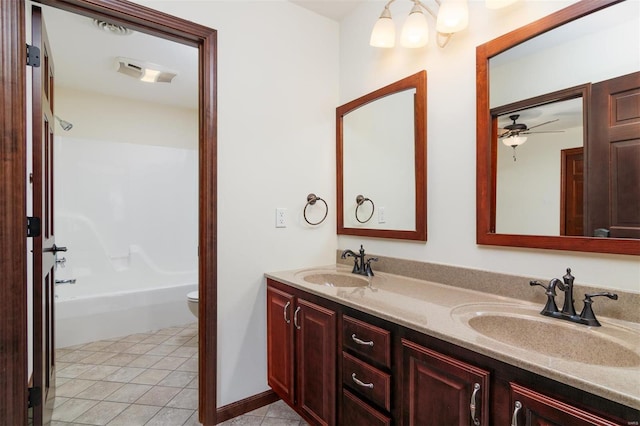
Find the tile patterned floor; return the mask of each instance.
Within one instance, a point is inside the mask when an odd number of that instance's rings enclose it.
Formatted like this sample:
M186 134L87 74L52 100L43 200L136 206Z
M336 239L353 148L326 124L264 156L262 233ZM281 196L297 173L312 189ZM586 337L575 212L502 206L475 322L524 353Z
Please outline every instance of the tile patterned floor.
M199 425L197 413L198 395L197 322L179 327L173 327L150 332L93 342L87 344L57 349L56 398L51 426L102 425L117 426L182 426ZM224 422L226 426L230 425L303 426L307 424L282 401L273 404Z

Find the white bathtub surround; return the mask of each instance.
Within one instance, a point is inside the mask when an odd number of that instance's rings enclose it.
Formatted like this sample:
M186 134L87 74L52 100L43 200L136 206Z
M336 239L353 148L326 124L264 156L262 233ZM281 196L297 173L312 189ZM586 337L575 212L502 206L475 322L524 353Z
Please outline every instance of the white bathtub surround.
M65 267L56 269L56 280L76 279L76 284L56 286L56 345L60 347L182 324L193 320L186 301L186 294L197 289L197 152L193 149L114 142L58 135L55 142L55 211L57 244L68 248L67 252L57 254L59 258L66 257Z
M189 309L185 295L197 289L197 283L169 287L138 290L115 293L55 300L55 325L56 347L65 347L137 333L142 333L161 328L184 324L195 321Z

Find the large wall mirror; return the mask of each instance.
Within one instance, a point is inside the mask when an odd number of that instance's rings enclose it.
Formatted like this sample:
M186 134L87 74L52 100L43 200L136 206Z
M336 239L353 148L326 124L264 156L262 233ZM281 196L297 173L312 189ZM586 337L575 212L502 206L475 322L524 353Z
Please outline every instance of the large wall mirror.
M640 3L636 1L603 0L580 2L489 42L477 47L477 244L640 255L640 99Z
M352 101L336 109L337 187L337 234L427 241L426 208L426 71L422 71Z

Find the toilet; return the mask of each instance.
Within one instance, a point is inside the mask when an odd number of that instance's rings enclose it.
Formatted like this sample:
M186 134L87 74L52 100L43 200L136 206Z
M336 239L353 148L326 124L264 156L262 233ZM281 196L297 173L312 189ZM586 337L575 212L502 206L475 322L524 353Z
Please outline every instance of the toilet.
M187 301L189 309L196 318L198 317L198 306L199 298L198 291L192 291L187 294Z

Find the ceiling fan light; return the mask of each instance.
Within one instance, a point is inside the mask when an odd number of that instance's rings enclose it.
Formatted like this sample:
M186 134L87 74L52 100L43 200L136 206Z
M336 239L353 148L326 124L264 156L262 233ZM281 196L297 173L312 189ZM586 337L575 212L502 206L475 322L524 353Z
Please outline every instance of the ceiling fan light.
M401 44L403 47L414 48L418 48L426 46L428 42L428 22L426 17L418 4L415 4L403 26L401 37Z
M468 26L469 17L469 13L467 0L444 0L440 6L437 18L436 26L436 30L441 33L448 34L458 32L464 29Z
M370 45L374 47L387 48L392 48L395 44L395 26L389 12L389 17L381 16L376 22L372 31L370 39ZM384 10L388 13L388 8Z
M527 136L514 135L506 138L503 138L502 141L505 146L514 147L519 146L523 144L527 141Z

